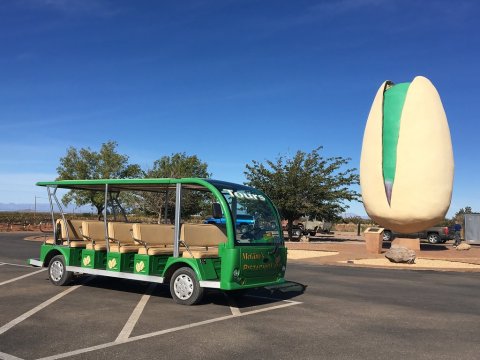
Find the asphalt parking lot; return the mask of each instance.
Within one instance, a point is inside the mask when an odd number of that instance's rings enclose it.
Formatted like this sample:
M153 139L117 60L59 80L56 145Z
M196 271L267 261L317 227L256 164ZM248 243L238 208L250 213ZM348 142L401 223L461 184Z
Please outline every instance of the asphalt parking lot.
M45 270L24 266L28 257L38 257L39 242L23 241L24 234L0 233L0 359L55 359L60 358L83 359L142 359L163 358L184 359L201 358L222 359L406 359L477 359L480 352L480 273L470 273L374 269L308 264L297 261L290 261L287 272L288 283L281 287L251 291L243 299L233 299L220 292L211 291L201 305L190 307L174 304L166 286L126 280L87 276L78 278L72 286L56 287L50 284Z

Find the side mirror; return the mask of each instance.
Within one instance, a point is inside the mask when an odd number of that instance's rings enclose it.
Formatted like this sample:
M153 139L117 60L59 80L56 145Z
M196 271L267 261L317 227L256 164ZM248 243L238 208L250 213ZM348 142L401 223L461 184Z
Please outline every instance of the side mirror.
M214 202L212 205L212 210L213 218L218 219L222 218L222 212L221 205L218 203Z

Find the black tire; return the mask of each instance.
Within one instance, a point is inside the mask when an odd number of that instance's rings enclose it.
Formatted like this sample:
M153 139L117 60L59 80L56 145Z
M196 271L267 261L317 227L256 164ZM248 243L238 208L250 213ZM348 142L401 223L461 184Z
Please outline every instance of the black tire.
M392 231L386 230L385 230L383 234L383 241L391 241L393 240L393 236L391 232Z
M68 284L72 281L73 277L73 272L66 271L66 267L65 260L63 255L55 255L51 260L49 264L48 269L49 278L52 283L57 286L63 286Z
M193 305L199 303L203 297L204 293L204 289L200 287L200 285L195 273L191 268L187 267L183 267L176 270L173 275L170 282L170 291L173 299L176 303L184 305Z
M436 244L440 242L440 236L436 233L430 233L427 235L427 239L430 244Z

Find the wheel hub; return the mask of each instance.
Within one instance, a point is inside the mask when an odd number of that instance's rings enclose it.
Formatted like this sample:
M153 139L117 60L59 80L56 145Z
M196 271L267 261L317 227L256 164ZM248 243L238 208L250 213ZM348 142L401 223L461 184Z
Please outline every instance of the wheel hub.
M185 274L180 274L175 280L174 285L174 289L176 296L181 299L185 300L191 297L193 293L193 287L194 287L192 279L187 275Z
M64 270L63 264L59 261L56 261L51 265L50 270L50 274L51 278L55 281L59 281L62 278Z

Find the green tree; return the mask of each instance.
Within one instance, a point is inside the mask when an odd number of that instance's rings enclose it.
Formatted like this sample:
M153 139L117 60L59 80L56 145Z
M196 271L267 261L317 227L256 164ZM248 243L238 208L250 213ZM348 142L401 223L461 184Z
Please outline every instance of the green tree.
M208 171L208 164L202 161L195 155L190 156L185 153L176 153L169 156L164 156L154 162L153 167L146 171L146 178L182 178L189 177L208 178L212 175ZM141 194L144 208L147 213L154 214L158 217L158 222L161 222L162 215L165 211L166 195L165 193L144 192ZM196 191L184 190L182 198L182 216L187 217L198 213L203 210L202 206L204 202L204 195ZM175 194L173 189L168 195L168 218L173 224L174 216Z
M117 143L113 141L109 141L101 145L100 151L94 151L89 148L85 148L77 149L73 147L68 148L65 156L60 159L60 164L57 168L58 180L93 179L138 178L143 174L139 165L128 163L129 156L117 153ZM73 201L78 206L87 205L91 205L95 207L100 218L104 209L104 193L100 192L80 190L71 190L61 199L65 206Z
M462 208L458 211L455 214L451 221L453 226L454 223L464 224L465 214L472 214L473 212L471 207L469 206L464 207L466 208Z
M267 160L264 164L257 161L247 164L245 174L249 185L262 190L271 198L278 208L282 217L288 221L288 234L291 239L293 221L301 216L306 215L311 218L315 217L330 221L337 220L339 214L349 207L342 202L347 201L358 200L360 195L349 187L360 182L355 168L345 169L350 159L339 157L324 158L320 153L323 147L319 147L308 153L298 151L292 159L280 155L275 161Z

